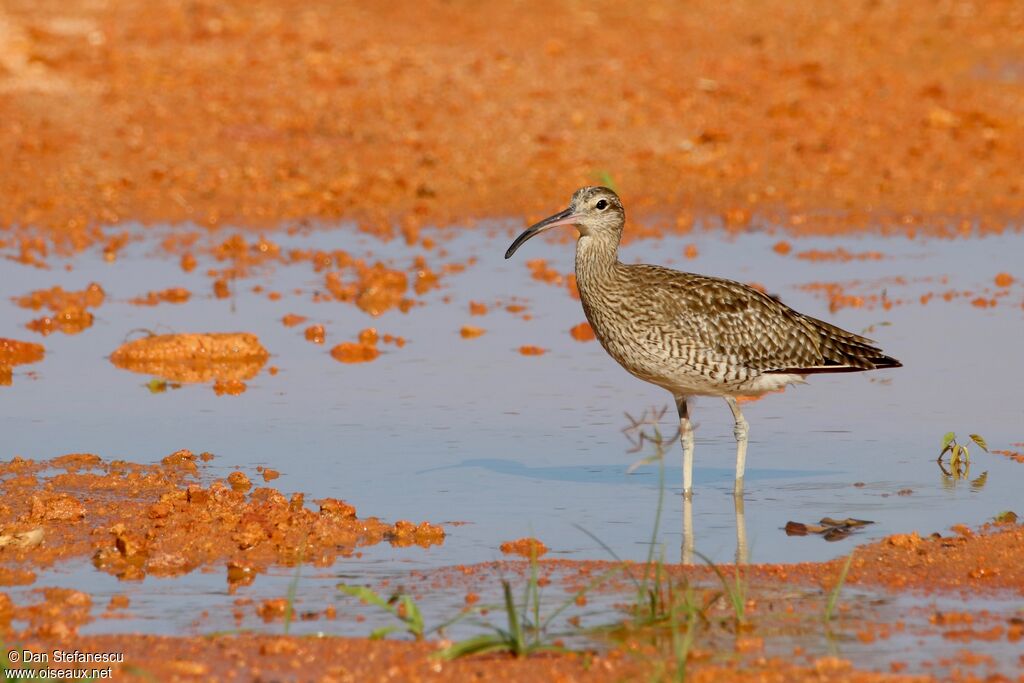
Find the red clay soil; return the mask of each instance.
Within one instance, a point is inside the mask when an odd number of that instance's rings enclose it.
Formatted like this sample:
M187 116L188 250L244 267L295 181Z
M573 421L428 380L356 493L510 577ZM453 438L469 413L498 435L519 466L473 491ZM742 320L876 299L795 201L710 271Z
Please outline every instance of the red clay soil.
M781 217L797 232L826 232L862 227L871 220L902 230L954 233L976 221L995 229L1024 210L1018 151L1024 147L1020 65L1024 10L1016 0L937 4L928 0L828 4L807 0L627 4L554 0L538 11L494 0L464 5L435 0L358 6L318 0L236 0L225 2L96 3L85 0L7 0L0 19L0 227L45 226L42 242L20 230L1 239L24 261L44 260L52 240L71 250L101 238L96 228L129 220L272 226L304 218L351 219L380 234L488 216L538 216L561 206L575 187L611 177L637 215L686 229L698 213L740 229L761 213ZM106 235L107 254L113 258L128 235Z
M319 499L312 510L299 492L288 498L272 487L255 487L242 471L231 472L226 479L204 484L199 467L213 456L182 450L171 454L155 465L141 465L120 461L105 461L93 454L71 454L45 462L18 458L0 465L0 585L32 584L33 570L75 557L90 556L96 568L128 581L148 576L175 576L206 567L222 567L229 585L250 583L271 565L292 565L299 561L319 566L331 566L338 557L358 552L359 547L385 542L398 546L443 544L444 530L439 526L401 521L390 524L373 517L358 518L354 507L337 499Z
M490 656L442 662L429 656L438 649L437 644L357 639L279 637L244 634L237 636L178 638L147 636L95 636L63 641L32 641L20 645L37 653L58 647L68 651L124 653L125 663L113 665L117 680L191 681L198 680L236 681L285 680L348 683L387 681L410 683L420 681L515 682L528 681L617 683L633 680L650 680L656 665L639 654L614 651L606 655L542 656L520 659L503 656ZM726 664L704 664L690 667L686 680L704 683L793 683L798 681L848 683L922 683L930 677L858 672L849 661L828 657L817 660L812 667L797 667L780 660L762 660L758 666L741 669Z
M847 583L881 587L895 591L910 589L929 591L960 592L971 594L1008 590L1024 596L1024 525L1010 523L988 526L976 532L963 525L954 526L953 534L922 537L917 534L900 534L856 548L847 579ZM760 566L757 571L783 579L805 576L821 577L823 573L835 577L844 559L828 563Z
M203 464L211 458L180 450L152 466L103 461L95 455L75 454L40 462L18 459L0 466L0 585L31 585L35 569L88 554L97 568L125 580L178 575L203 568L223 566L229 589L245 584L270 567L303 561L325 567L364 545L386 541L399 545L442 543L444 531L430 524L385 523L373 518L359 519L351 506L334 499L319 500L317 512L306 507L300 493L288 499L272 488L256 488L242 471L203 486ZM235 637L78 636L78 628L93 620L91 596L72 589L46 588L33 591L39 600L21 605L0 592L0 636L22 648L124 652L127 659L118 677L154 675L159 680L250 680L267 676L296 680L524 680L628 680L651 677L657 662L666 663L665 652L633 640L602 655L541 656L523 660L492 656L443 664L427 656L441 644L244 635ZM897 535L856 549L846 583L897 591L912 589L977 593L1024 593L1024 526L1007 522L975 531L958 526L950 536ZM763 658L760 637L751 657L739 639L736 645L738 657L728 666L694 650L690 673L699 681L905 681L929 679L857 672L849 662L826 657L802 667ZM743 570L751 585L751 613L756 622L761 612L755 605L795 582L831 588L839 577L842 559L826 563L752 566ZM589 582L610 563L538 560L542 581L559 573L565 589ZM444 584L444 575L473 587L497 574L528 570L529 562L455 567L423 579ZM972 616L937 614L935 623L967 638L987 637L981 621L972 631ZM541 543L528 537L502 546L507 552L540 553ZM1017 642L1024 634L1024 626L1011 619L995 636ZM268 600L257 611L272 619L288 608L285 600ZM669 572L711 578L707 567L669 566ZM107 613L129 606L123 595L107 604ZM863 633L888 632L884 623L866 626ZM11 630L13 620L27 625L20 631Z
M958 596L1024 594L1024 525L1009 522L988 524L975 531L961 524L954 527L951 534L922 537L915 533L895 535L851 549L853 557L844 583L891 592L914 590L923 594L939 592ZM828 562L748 565L742 567L743 576L756 586L769 589L796 583L812 584L830 590L839 578L847 558L841 557ZM461 565L423 576L429 587L440 588L463 587L476 590L482 579L496 575L527 575L530 567L526 561L502 561L472 565ZM574 592L593 582L596 577L623 565L608 561L582 561L539 558L538 567L542 577L560 577L567 591ZM714 570L703 564L691 565L671 564L663 567L671 576L716 580ZM520 555L527 556L536 538L502 544L502 549L517 547ZM630 586L626 575L619 575L601 584L612 591ZM645 568L641 563L626 563L634 577L641 576ZM718 565L725 576L733 576L732 565Z
M986 525L975 531L963 525L954 526L952 534L922 537L916 533L895 535L855 548L845 583L896 592L908 590L951 593L959 596L1010 592L1024 596L1024 525L1012 523ZM751 580L768 586L790 582L807 582L830 589L838 579L847 558L842 557L828 562L750 565L743 568L744 575ZM708 567L672 565L667 568L674 574L714 575ZM598 569L613 566L607 562L584 563L566 562L564 567L579 566L587 577ZM732 576L732 566L721 566L725 576ZM556 566L560 561L541 562L542 566Z

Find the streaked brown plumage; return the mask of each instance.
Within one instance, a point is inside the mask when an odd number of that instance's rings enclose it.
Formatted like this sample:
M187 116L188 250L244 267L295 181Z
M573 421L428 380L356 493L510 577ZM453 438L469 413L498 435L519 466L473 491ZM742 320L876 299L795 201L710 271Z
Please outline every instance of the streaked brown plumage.
M688 395L723 396L734 413L737 444L736 493L742 490L748 427L734 397L761 394L803 381L806 375L825 372L849 372L901 366L898 361L884 354L872 341L801 313L742 283L649 265L627 265L618 261L618 248L626 217L619 196L606 187L583 187L573 195L569 208L525 230L505 253L508 259L528 238L559 225L573 225L580 231L576 249L576 278L585 314L603 348L631 374L673 392L679 413L684 454L684 495L692 493L692 432L686 402Z

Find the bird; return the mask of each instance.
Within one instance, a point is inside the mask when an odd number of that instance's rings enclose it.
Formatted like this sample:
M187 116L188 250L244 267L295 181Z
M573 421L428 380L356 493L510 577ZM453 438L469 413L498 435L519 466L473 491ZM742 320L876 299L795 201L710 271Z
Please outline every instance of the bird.
M586 186L575 191L566 209L528 227L511 244L505 254L507 260L529 239L558 226L574 226L578 233L575 255L576 282L585 315L603 349L631 375L672 392L679 418L679 436L683 452L683 497L692 499L693 433L688 401L693 396L723 397L733 414L736 457L734 496L742 497L749 429L737 399L742 396L758 396L800 383L812 374L850 372L902 367L901 363L883 352L874 341L799 312L755 288L737 281L643 264L623 264L617 255L625 223L625 209L617 193L604 186Z

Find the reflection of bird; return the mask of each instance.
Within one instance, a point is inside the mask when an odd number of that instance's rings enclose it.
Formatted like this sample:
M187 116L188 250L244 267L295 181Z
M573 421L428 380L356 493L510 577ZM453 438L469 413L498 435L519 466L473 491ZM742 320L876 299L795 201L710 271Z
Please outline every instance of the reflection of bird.
M682 448L684 496L692 496L693 430L688 416L687 397L697 395L722 396L734 415L737 446L735 493L742 492L748 428L735 397L761 395L804 380L806 374L858 371L901 366L900 362L886 355L870 340L795 311L759 291L735 281L681 272L653 265L625 265L618 261L618 248L626 216L616 193L605 187L583 187L573 195L569 208L536 224L519 235L506 252L507 259L528 239L558 225L574 225L579 233L576 250L576 280L586 316L604 349L631 374L672 392L679 412Z

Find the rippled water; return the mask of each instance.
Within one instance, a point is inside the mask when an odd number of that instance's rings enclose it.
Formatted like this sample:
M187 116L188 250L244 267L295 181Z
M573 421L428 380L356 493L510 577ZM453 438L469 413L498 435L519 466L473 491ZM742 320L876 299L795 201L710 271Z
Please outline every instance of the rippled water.
M605 559L605 550L576 527L584 527L624 558L643 559L648 549L658 490L657 466L626 472L636 458L621 432L630 414L670 404L668 393L626 375L595 342L577 343L567 330L584 319L579 303L560 288L531 279L525 260L542 257L564 274L572 269L572 246L554 241L532 240L509 262L502 255L518 225L439 234L439 240L455 261L475 254L477 263L424 297L428 305L371 318L349 304L310 302L322 280L307 264L263 270L227 301L201 295L182 306L135 307L125 301L150 290L180 285L202 295L211 289L203 264L191 275L154 247L164 231L152 229L111 264L91 253L70 259L73 269L41 271L0 260L0 336L31 339L23 324L37 315L14 306L9 297L56 284L75 290L95 280L109 293L92 328L77 336L50 335L44 362L16 368L13 387L0 388L0 457L48 458L70 452L94 452L107 459L153 462L180 448L214 452L214 474L266 465L282 471L278 489L346 499L365 516L455 522L444 545L427 550L375 547L327 572L304 568L299 599L314 603L331 598L338 573L370 580L407 571L499 559L499 543L525 535L539 536L559 558ZM857 542L901 532L943 530L955 523L980 524L1006 508L1019 508L1022 466L996 454L974 453L970 480L951 481L934 462L943 432L981 433L995 449L1024 439L1020 341L1024 336L1024 289L1017 283L994 309L973 307L969 297L919 304L922 293L992 289L996 272L1018 272L1024 239L1020 234L952 241L861 238L794 240L794 250L844 248L851 252L881 251L885 258L842 263L806 261L772 251L777 235L701 232L624 246L622 259L668 264L763 285L797 309L873 337L906 367L894 371L813 377L808 384L745 406L750 433L744 527L752 562L823 560L845 553ZM105 358L138 327L162 331L246 331L258 334L281 372L257 376L243 395L217 397L209 386L194 385L154 396L143 386L148 378L116 369ZM132 598L132 619L95 622L86 630L176 632L224 627L231 597L221 570L126 586L80 562L42 573L38 585L71 585L101 596L126 591ZM696 549L717 561L731 561L736 551L737 523L731 494L734 458L731 415L721 399L698 399L691 411L697 424L693 524ZM281 244L364 252L406 266L417 252L398 242L380 244L345 229L323 229L292 237L273 235ZM347 366L333 361L327 350L369 325L410 340L371 363ZM678 445L667 460L665 517L659 540L672 560L683 544ZM830 544L818 537L787 537L786 521L815 522L824 516L861 518L876 522L848 540ZM827 299L800 286L819 281L857 282L847 292L909 301L903 306L829 310ZM279 320L286 313L303 314L327 327L328 345L316 347ZM499 310L471 319L467 302L507 300L525 298L531 321ZM281 596L292 573L285 569L242 590L253 597ZM298 294L274 302L248 291L252 284ZM486 327L485 336L463 341L457 332L464 323ZM543 357L523 357L516 350L525 343L550 349ZM683 259L684 247L692 242L701 254L694 260ZM337 622L330 627L364 633L363 626ZM210 609L211 617L193 625L198 610ZM662 429L674 430L669 410Z

